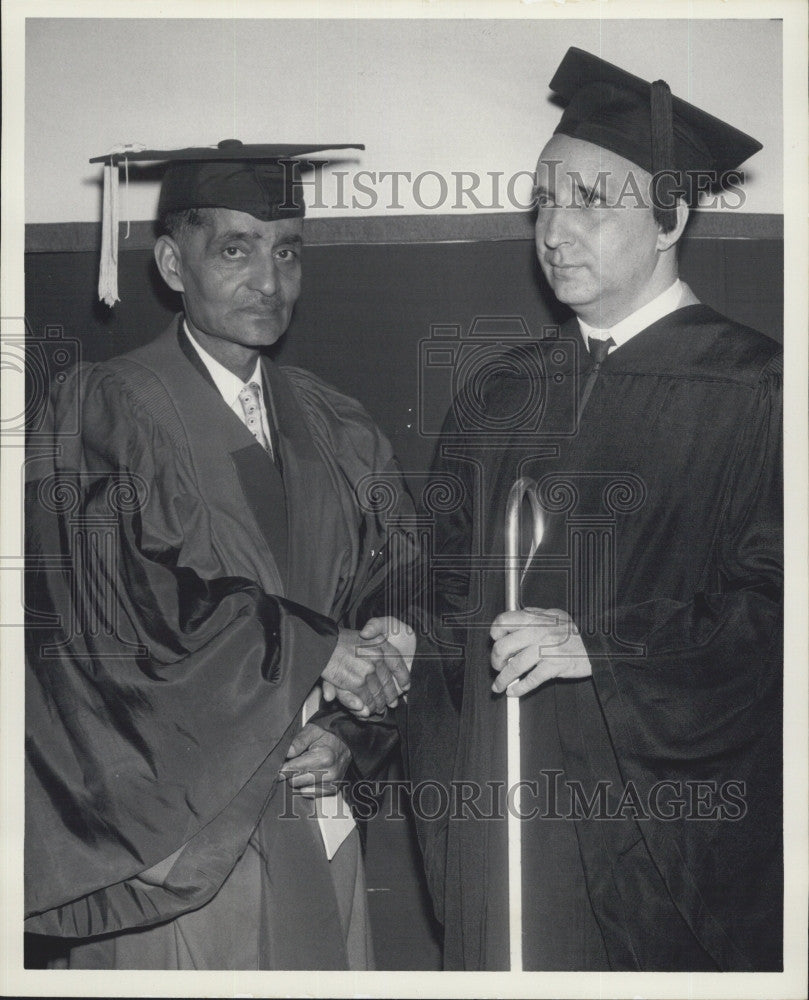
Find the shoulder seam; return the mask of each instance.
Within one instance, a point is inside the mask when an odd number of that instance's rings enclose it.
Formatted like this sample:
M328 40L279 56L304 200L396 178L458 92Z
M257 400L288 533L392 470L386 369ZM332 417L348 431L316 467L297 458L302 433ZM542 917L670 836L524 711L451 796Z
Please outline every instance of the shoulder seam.
M154 425L164 431L178 450L187 451L187 443L177 411L158 375L147 366L129 356L125 355L100 364L95 372L101 368L100 376L105 379L109 377L118 379L135 405L144 411ZM136 373L138 377L136 383L130 376Z

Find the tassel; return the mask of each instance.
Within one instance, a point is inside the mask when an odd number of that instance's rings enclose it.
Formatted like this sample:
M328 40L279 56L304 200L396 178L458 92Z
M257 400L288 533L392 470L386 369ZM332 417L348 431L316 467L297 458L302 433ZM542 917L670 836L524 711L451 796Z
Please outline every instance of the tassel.
M651 83L651 94L650 111L651 118L652 170L653 176L664 170L668 171L674 168L674 146L672 116L672 101L671 90L665 81L659 80ZM672 205L676 179L668 174L653 187L657 195L654 209L655 219L666 232L676 227L677 220L676 207L662 207Z
M130 224L129 201L129 181L128 158L125 157L124 161L125 169L124 202L124 214L126 218L126 232L124 238L127 241L130 237Z
M140 143L118 145L109 151L110 160L104 164L103 183L101 255L98 290L99 299L111 307L119 300L118 291L119 194L119 178L118 159L123 156L125 168L125 205L127 221L126 240L130 235L130 226L128 196L129 186L129 177L127 152L142 152L146 147Z
M118 166L111 160L104 164L103 182L102 229L100 268L98 290L99 299L111 307L119 300L118 291L118 239L119 221L118 198Z

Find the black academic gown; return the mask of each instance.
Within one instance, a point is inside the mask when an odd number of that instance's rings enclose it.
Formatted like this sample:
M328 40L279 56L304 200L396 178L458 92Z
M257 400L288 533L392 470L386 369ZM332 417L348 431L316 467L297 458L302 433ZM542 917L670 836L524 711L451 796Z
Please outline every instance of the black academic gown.
M280 369L265 359L263 371L275 415L277 455L283 476L180 345L179 320L152 344L115 360L79 370L54 393L47 427L28 441L27 523L29 564L27 644L26 931L101 942L196 912L225 893L233 873L249 854L251 870L232 894L235 908L219 922L217 956L220 967L346 968L345 939L317 825L278 788L277 773L301 721L301 707L333 652L339 621L348 621L383 575L386 524L378 511L360 508L356 489L366 475L399 476L389 445L359 405L300 369ZM356 758L366 763L391 747L392 737L343 718L335 727L348 742L358 737ZM239 906L246 897L250 927L240 926ZM322 719L326 727L343 714L335 711ZM79 413L81 434L69 433Z
M414 666L409 705L409 755L414 780L505 782L505 702L491 693L489 623L504 609L503 526L507 490L520 474L539 481L547 518L542 545L522 583L522 606L564 609L577 621L592 664L593 678L551 682L522 699L522 775L537 785L524 794L523 810L536 808L535 818L522 823L525 969L778 970L782 960L782 547L781 356L778 344L699 305L690 305L653 324L607 357L574 434L570 416L592 365L575 323L562 330L562 352L545 382L513 373L490 381L486 404L491 426L519 408L514 400L535 400L537 432L513 434L506 448L492 443L492 432L460 434L451 414L436 474L462 483L462 503L435 518L436 616L454 615L435 631L450 653L439 658L430 644ZM444 923L447 968L507 969L506 823L444 814L419 830L433 896Z

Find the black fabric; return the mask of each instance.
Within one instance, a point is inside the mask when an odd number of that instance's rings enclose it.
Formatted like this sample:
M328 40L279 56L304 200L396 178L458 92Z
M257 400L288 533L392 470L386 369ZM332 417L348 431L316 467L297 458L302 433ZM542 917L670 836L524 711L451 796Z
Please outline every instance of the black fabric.
M148 162L165 164L158 206L158 217L162 222L169 213L202 208L220 208L244 212L264 221L304 216L305 212L300 176L309 164L290 157L334 149L364 149L360 144L321 145L303 144L243 144L238 139L220 141L216 147L190 147L176 150L130 149L92 158L91 163L105 162L112 165Z
M575 435L560 422L561 406L546 406L537 435L496 447L479 431L440 454L435 474L456 476L463 485L463 503L436 518L437 635L459 651L440 660L433 645L415 662L408 714L408 750L414 780L505 781L505 703L492 694L488 625L505 607L503 517L508 489L519 474L537 478L548 514L544 539L522 586L522 605L567 610L579 626L593 669L592 679L550 682L522 699L523 778L538 781L540 811L547 805L548 771L559 771L559 813L571 816L571 783L591 798L606 781L607 806L599 815L523 822L525 968L778 970L782 962L781 694L782 623L781 355L774 342L699 305L678 309L606 357ZM449 821L445 815L419 829L436 908L444 918L446 968L507 969L506 823ZM674 782L687 796L714 787L708 818L696 818L693 801L668 820L648 811L663 782ZM492 382L486 412L507 413L526 388L513 375ZM580 349L563 375L570 390L593 369L574 323L562 330ZM463 691L460 713L451 706L459 685Z
M396 719L390 711L383 718L370 722L358 720L340 709L326 708L314 715L310 721L338 736L352 752L352 766L356 775L364 779L371 779L379 776L390 759L392 753L399 743L399 732Z
M601 146L637 164L650 173L663 169L682 171L711 171L718 175L735 168L763 147L757 140L680 98L671 97L670 127L671 145L666 163L656 163L653 148L653 124L652 88L663 81L652 84L586 51L571 46L550 82L550 88L566 102L565 110L555 131Z
M608 355L610 347L614 345L613 337L602 340L593 337L588 340L588 349L594 363L582 387L577 410L577 424L580 424L582 416L604 360Z
M246 144L236 139L226 139L213 146L186 147L172 150L138 149L132 147L90 158L89 163L110 163L115 165L125 162L201 163L210 162L227 163L242 162L277 162L291 157L337 149L365 149L363 144L347 144L325 145L298 143L286 144L278 143Z
M588 339L588 350L594 362L594 366L600 366L609 353L609 349L614 346L615 343L612 337L601 339L592 337Z
M399 481L390 447L358 404L296 368L282 372L265 362L264 374L278 408L290 418L279 426L291 545L296 557L283 572L243 493L232 455L260 446L203 375L190 365L178 345L178 318L160 338L126 357L78 369L55 388L46 420L31 441L52 446L30 450L26 527L30 572L27 579L26 796L26 930L78 939L156 924L204 905L220 890L260 822L263 842L270 843L283 806L273 794L287 748L300 725L300 709L334 649L338 620L349 618L385 574L386 522L357 504L357 483L374 473ZM319 913L313 879L300 881L296 912ZM410 500L402 486L395 509L407 512ZM70 433L74 413L80 413L81 436ZM167 859L171 862L159 878L151 870Z
M164 220L169 213L202 208L219 208L243 212L263 221L303 217L305 208L297 165L294 160L283 163L244 162L171 162L165 172L158 207L158 218Z
M659 80L651 83L650 104L651 153L652 173L657 174L662 171L668 172L659 180L666 184L664 190L654 190L655 220L660 224L664 232L669 232L677 225L676 199L677 193L674 148L674 141L671 90L665 81Z
M262 533L267 540L273 553L282 579L286 580L288 572L288 526L285 493L283 481L276 465L262 445L256 441L242 449L233 452L232 457L245 498Z

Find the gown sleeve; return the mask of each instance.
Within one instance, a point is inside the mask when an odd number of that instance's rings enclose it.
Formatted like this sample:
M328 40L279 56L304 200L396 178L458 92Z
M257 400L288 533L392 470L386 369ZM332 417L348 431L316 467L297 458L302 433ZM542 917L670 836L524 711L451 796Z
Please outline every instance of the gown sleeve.
M605 706L612 706L635 756L652 766L656 757L668 761L687 736L687 755L694 756L697 745L708 751L719 744L725 752L748 745L752 734L740 705L754 713L755 702L770 693L780 680L783 578L781 408L781 372L779 359L764 373L738 440L732 478L725 492L716 571L708 587L681 600L655 599L614 608L615 632L625 642L644 646L645 656L625 659L605 629L589 640L596 684ZM729 706L724 718L720 718L722 704Z
M46 427L30 442L26 490L27 573L26 794L26 931L79 937L158 922L199 906L214 894L238 858L269 799L304 700L327 663L336 642L337 626L330 618L265 592L248 578L207 574L211 560L205 503L195 494L180 452L149 415L135 409L117 379L93 371L77 374L54 396ZM153 886L137 876L177 852L167 879ZM80 435L60 434L77 408L81 415Z
M407 587L399 584L412 578L418 556L412 536L414 511L412 498L389 440L358 401L343 394L305 369L289 366L283 369L295 388L315 442L323 455L332 457L341 475L338 491L357 526L355 549L358 554L351 588L334 617L346 628L361 629L371 617L392 616L408 620ZM362 722L335 702L325 706L309 720L339 737L351 751L354 775L367 780L379 776L399 742L399 729L394 712Z
M703 940L713 940L713 953L725 955L726 967L777 968L781 943L781 823L783 583L782 509L782 363L779 355L764 370L740 429L717 542L716 570L710 586L681 600L657 599L615 608L615 634L645 647L645 655L628 659L605 634L585 640L593 670L593 680L624 781L632 783L648 803L662 781L677 779L690 800L681 819L639 825L677 903L701 925Z

